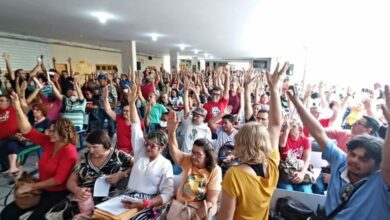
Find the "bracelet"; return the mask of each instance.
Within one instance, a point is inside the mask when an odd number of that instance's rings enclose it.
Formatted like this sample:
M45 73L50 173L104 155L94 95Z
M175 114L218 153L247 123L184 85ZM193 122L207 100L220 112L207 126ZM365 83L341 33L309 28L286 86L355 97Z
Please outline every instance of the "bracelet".
M148 208L152 207L152 201L149 199L145 199L147 200L143 200L143 206L144 208Z

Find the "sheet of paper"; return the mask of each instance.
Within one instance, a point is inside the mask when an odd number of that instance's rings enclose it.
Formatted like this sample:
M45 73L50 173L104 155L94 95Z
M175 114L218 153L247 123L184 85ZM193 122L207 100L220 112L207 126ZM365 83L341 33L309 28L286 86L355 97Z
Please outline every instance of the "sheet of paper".
M94 186L94 191L93 196L96 197L104 197L108 196L109 192L110 186L109 182L106 181L106 177L104 176L96 179Z
M114 215L118 215L124 212L129 210L121 203L122 197L123 196L118 196L97 205L95 207L100 209L101 210L108 212Z

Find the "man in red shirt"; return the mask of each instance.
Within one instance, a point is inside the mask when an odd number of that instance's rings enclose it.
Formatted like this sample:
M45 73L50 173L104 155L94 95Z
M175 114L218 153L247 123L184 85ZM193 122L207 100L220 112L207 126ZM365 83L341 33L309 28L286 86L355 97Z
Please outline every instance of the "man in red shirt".
M0 156L1 172L4 172L8 170L8 162L7 153L2 151L6 150L6 148L2 146L8 143L9 138L14 136L18 131L19 130L18 126L16 122L16 117L14 108L11 106L9 97L4 95L0 95Z
M322 126L324 128L330 127L336 121L338 113L338 110L336 106L332 109L333 111L333 113L331 117L329 118L321 118L320 120L320 113L321 115L320 108L317 106L314 106L310 107L310 112L319 122ZM309 132L306 127L304 127L303 132L306 137L308 137L310 136Z
M205 103L204 107L207 111L206 121L207 121L211 118L216 117L218 116L220 112L223 112L227 106L229 102L229 95L230 75L230 70L226 68L222 71L225 76L223 94L222 99L221 97L222 93L221 88L217 87L214 87L211 91L211 100L206 103Z

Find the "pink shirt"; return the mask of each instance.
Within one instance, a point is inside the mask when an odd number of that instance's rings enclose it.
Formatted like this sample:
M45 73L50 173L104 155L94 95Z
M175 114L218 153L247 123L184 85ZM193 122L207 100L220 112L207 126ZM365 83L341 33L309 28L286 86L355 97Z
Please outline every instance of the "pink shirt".
M347 145L347 144L352 137L351 131L349 130L327 130L326 132L327 136L331 139L335 139L337 142L337 146L342 150L347 153L348 152Z
M61 110L62 106L62 100L58 99L57 99L52 103L49 102L47 98L42 95L41 94L41 99L43 104L47 106L48 106L48 110L46 118L47 117L50 121L54 121L58 119L60 110ZM49 105L52 104L52 106Z

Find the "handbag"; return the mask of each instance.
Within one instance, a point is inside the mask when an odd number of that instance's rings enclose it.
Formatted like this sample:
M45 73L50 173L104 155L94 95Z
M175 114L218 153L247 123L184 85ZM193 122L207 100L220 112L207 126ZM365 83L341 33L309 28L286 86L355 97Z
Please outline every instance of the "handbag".
M42 191L40 190L34 190L29 192L21 193L18 190L21 186L27 183L31 183L38 182L38 179L34 177L30 174L23 172L21 176L16 182L14 188L14 197L15 203L19 208L24 209L28 209L33 207L39 204L41 197Z
M295 158L289 158L285 160L280 162L279 169L280 180L285 183L291 183L291 181L294 177L294 173L297 172L301 171L303 166L303 161ZM314 165L310 164L305 174L304 178L302 182L304 184L313 184L317 181L316 180L314 176L313 166Z
M284 197L277 199L276 206L275 210L278 215L286 219L291 220L306 220L310 217L313 216L314 212L312 210L302 203L290 197Z
M203 200L203 206L199 209L191 205L186 202L184 204L181 202L177 200L172 200L171 204L170 205L169 210L166 217L166 220L178 220L176 219L185 220L201 220L205 219L206 220L210 220L211 218L211 214L207 208L206 201L207 200Z

